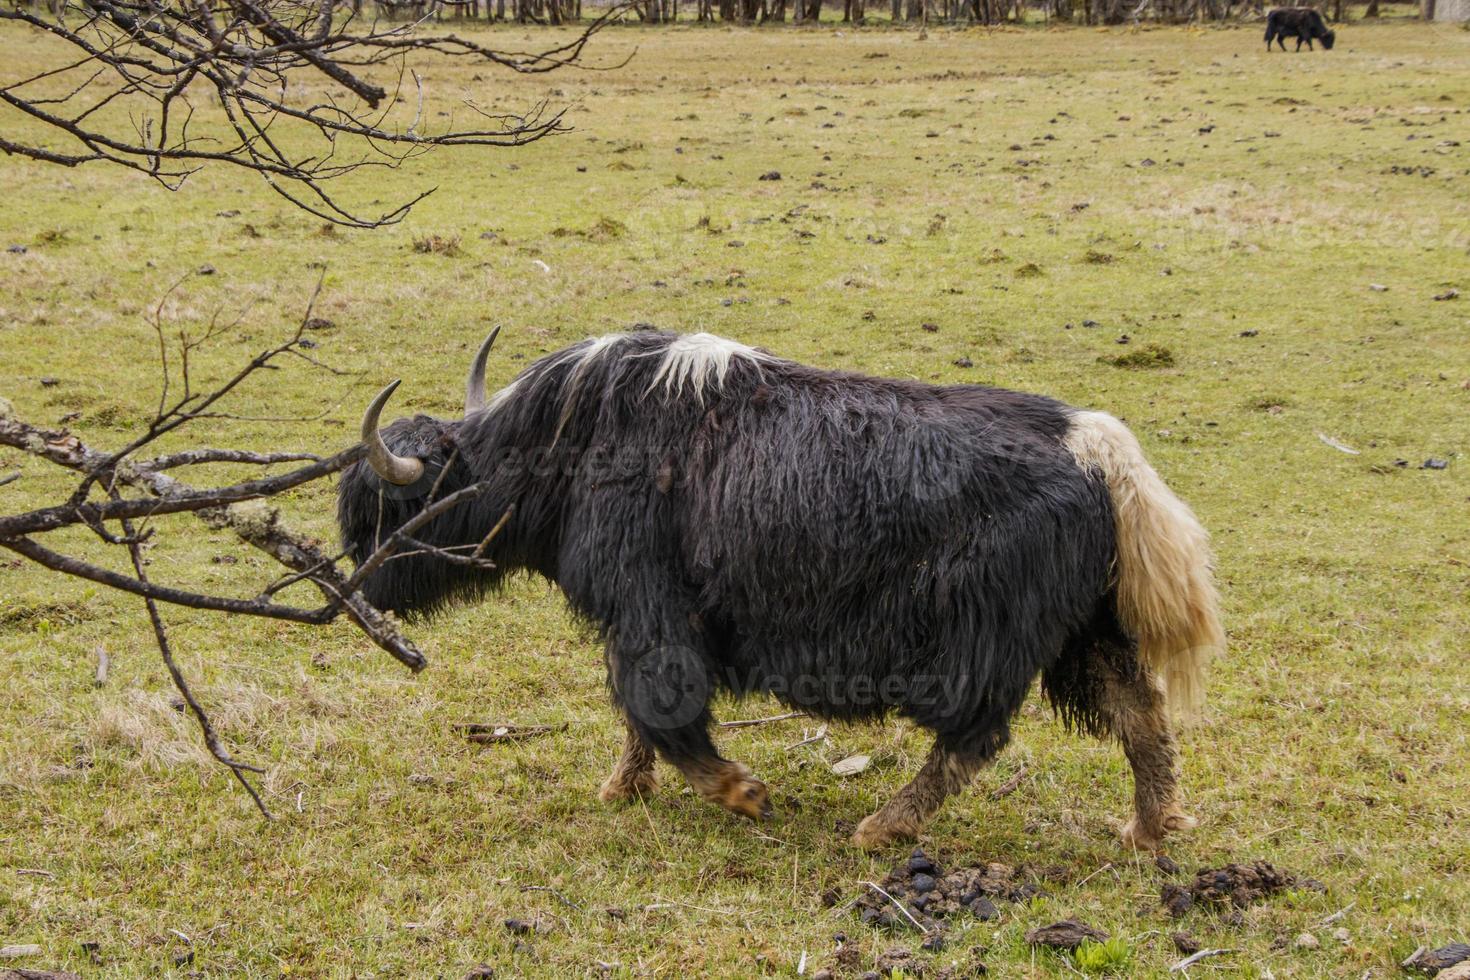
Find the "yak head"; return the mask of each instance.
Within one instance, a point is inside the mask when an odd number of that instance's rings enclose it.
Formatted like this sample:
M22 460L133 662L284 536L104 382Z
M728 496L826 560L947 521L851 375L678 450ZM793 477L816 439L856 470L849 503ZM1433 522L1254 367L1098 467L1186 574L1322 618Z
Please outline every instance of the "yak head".
M397 532L436 502L477 483L457 444L463 419L448 420L419 415L380 428L380 413L400 382L392 382L369 404L362 421L362 436L368 455L344 471L338 494L338 521L344 548L359 567ZM500 515L490 515L482 499L468 499L411 530L412 541L396 543L395 550L363 582L362 593L376 607L409 616L430 614L455 598L473 595L492 585L498 576L483 561L467 562L444 556L475 556L475 546L486 539ZM465 416L484 408L484 366L498 329L481 346L472 365L466 391ZM425 553L424 545L443 550L440 554Z
M1329 29L1321 36L1320 40L1325 50L1330 50L1333 48L1335 41L1335 32Z

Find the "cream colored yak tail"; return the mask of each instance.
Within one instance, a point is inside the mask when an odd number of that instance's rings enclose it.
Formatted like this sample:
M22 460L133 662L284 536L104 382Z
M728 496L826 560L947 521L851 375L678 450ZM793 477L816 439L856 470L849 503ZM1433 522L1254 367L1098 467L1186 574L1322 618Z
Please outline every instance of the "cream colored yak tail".
M1189 507L1169 489L1145 458L1135 437L1121 421L1102 412L1077 412L1064 442L1082 466L1099 471L1109 487L1115 517L1117 558L1116 581L1119 619L1138 642L1141 659L1163 684L1171 707L1188 715L1202 702L1204 669L1211 658L1224 650L1225 638L1219 614L1208 535Z

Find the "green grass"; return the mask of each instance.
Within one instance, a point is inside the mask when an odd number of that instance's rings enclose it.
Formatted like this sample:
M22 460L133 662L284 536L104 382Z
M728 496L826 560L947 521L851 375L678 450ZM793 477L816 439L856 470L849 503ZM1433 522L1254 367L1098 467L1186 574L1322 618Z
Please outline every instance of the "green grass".
M1085 974L1118 974L1123 972L1129 967L1132 957L1132 948L1130 943L1120 937L1111 937L1103 941L1084 941L1073 953L1074 964Z
M1032 701L1002 759L932 824L923 844L945 863L988 859L1062 869L1048 896L956 933L930 966L983 959L999 977L1070 976L1070 961L1025 947L1024 930L1073 916L1118 936L1130 976L1164 975L1177 928L1238 953L1197 967L1260 976L1388 976L1415 946L1465 939L1470 926L1470 779L1465 672L1470 550L1470 300L1433 301L1450 286L1470 296L1470 33L1442 25L1352 23L1332 53L1264 56L1258 29L996 31L614 30L597 41L597 57L638 56L622 71L520 78L437 63L424 70L432 107L450 109L463 92L505 109L545 96L570 107L576 133L512 152L442 152L338 190L354 204L391 203L439 185L404 225L372 233L327 232L253 180L216 169L171 195L123 172L1 160L0 245L27 244L26 255L0 253L0 395L40 423L79 411L74 430L101 447L121 444L158 397L148 313L179 276L209 263L165 304L169 323L196 329L216 311L255 307L198 365L214 377L291 326L324 266L320 357L361 374L332 378L296 366L251 386L234 406L241 415L326 415L303 425L220 420L197 430L201 443L324 451L346 446L369 394L401 375L395 411L456 412L469 355L492 324L506 324L490 370L499 383L540 352L639 322L724 334L817 364L927 380L984 382L1039 391L1126 418L1156 465L1215 533L1232 650L1214 671L1205 718L1184 736L1184 787L1202 828L1171 843L1185 869L1263 857L1328 885L1252 908L1235 927L1199 910L1177 924L1157 908L1158 873L1115 842L1132 787L1118 748L1067 735ZM483 961L512 976L627 976L792 974L804 950L815 971L845 931L868 963L906 938L871 932L819 895L879 878L904 852L859 854L833 824L865 815L913 773L927 740L904 724L834 729L827 742L794 749L800 721L724 733L722 746L770 782L778 819L758 828L695 800L672 771L645 805L605 807L594 796L620 745L596 645L571 625L555 592L535 582L416 630L433 667L413 678L345 625L315 629L170 611L181 661L239 756L269 767L260 785L282 819L264 824L178 712L137 603L0 558L0 942L43 946L24 966L67 966L90 975L457 976ZM265 560L186 522L151 554L156 579L242 593L272 573ZM5 511L52 500L62 484L43 464L0 450ZM567 724L566 731L526 744L471 747L451 727L467 720ZM319 486L281 501L294 523L330 537L332 488ZM42 63L44 46L10 29L0 32L10 78ZM860 750L874 761L859 777L835 778L826 764ZM551 932L516 938L502 920L542 914ZM97 646L114 661L106 687L91 686ZM719 709L725 719L776 712L759 701ZM1029 775L1003 800L988 794L1025 764ZM504 29L499 41L543 43L546 33ZM98 942L103 966L90 966L79 943ZM55 542L94 555L83 535Z

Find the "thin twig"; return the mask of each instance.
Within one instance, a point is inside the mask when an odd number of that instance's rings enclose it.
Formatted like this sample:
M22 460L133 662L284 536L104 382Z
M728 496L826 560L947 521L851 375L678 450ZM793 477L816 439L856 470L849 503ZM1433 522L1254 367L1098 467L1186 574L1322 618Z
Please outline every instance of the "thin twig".
M1028 774L1028 768L1023 764L1019 770L1003 784L990 793L992 800L998 800L1010 795L1017 789Z
M394 531L378 546L376 550L361 562L352 577L348 579L344 589L347 594L353 593L419 529L455 507L479 495L489 488L489 482L478 482L453 493L426 507Z
M99 644L95 649L96 665L94 680L94 686L98 688L105 686L108 676L110 661L109 655L105 647Z
M1232 954L1239 951L1231 948L1214 948L1201 950L1170 966L1170 972L1181 972L1193 965L1207 958Z
M224 749L205 710L195 697L182 672L176 664L166 628L153 597L145 597L144 602L162 659L174 685L198 723L206 746L214 757L231 772L248 793L260 813L268 820L274 820L273 815L244 773L264 773L262 769L233 759ZM139 581L147 584L147 577L140 544L135 540L128 545L129 555ZM121 522L129 537L135 537L129 520Z
M921 933L927 934L931 931L911 915L907 908L890 894L874 882L868 881L859 882L872 889L890 901Z
M477 560L481 558L489 545L501 532L508 523L514 513L515 505L511 504L502 516L477 546L471 557Z
M569 899L559 891L548 886L530 885L521 886L521 892L548 892L568 906L579 911L583 911L583 907Z
M729 721L720 723L720 728L734 729L757 726L799 718L809 717L807 713L798 711L764 718L750 719Z
M790 745L786 746L786 751L790 751L803 746L824 740L828 734L828 727L825 723L818 727L815 733L800 740Z
M643 906L643 910L648 911L678 907L688 908L719 915L726 916L738 914L731 910L724 910L705 907L686 902L682 902L665 899L661 896L655 896L659 902Z
M1093 878L1105 871L1112 869L1114 866L1112 862L1106 862L1093 872L1089 874L1079 881L1072 887L1079 887L1085 884Z

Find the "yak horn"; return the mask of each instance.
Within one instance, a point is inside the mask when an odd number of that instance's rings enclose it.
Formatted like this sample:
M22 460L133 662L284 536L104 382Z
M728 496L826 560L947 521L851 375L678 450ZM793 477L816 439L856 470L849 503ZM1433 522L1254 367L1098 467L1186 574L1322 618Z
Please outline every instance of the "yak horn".
M487 358L500 330L498 325L481 345L472 363L466 385L465 416L485 408L485 367Z
M379 477L392 484L403 486L416 482L423 475L424 465L420 459L395 455L388 449L379 432L379 421L381 412L385 404L401 382L396 379L379 393L366 409L362 424L362 439L368 448L367 462Z

